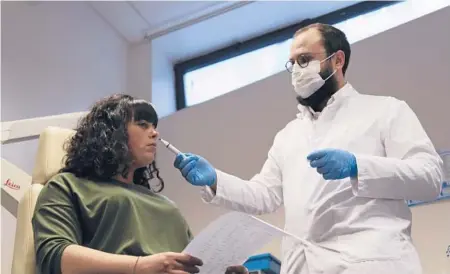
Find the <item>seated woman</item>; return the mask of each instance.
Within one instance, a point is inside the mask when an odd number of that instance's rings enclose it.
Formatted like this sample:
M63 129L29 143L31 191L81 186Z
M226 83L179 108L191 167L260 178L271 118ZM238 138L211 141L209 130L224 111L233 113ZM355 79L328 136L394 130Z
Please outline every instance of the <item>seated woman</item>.
M32 221L36 253L36 261L38 272L43 274L76 273L139 274L198 273L203 261L182 252L192 238L188 225L174 203L159 193L165 187L154 161L158 134L156 130L158 119L156 112L150 103L125 95L115 95L96 103L88 115L81 120L75 134L66 145L67 155L64 168L47 183L39 195ZM231 267L229 272L246 273L245 267ZM160 183L152 186L150 181L156 177Z

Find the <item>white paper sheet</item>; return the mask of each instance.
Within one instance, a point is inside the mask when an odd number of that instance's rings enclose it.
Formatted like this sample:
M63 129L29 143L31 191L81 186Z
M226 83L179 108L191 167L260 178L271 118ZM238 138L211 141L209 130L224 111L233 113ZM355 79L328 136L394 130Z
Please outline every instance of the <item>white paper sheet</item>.
M259 249L263 247L276 237L288 235L286 232L257 218L243 213L235 212L231 212L220 217L210 224L193 239L183 252L202 259L204 264L200 269L200 274L224 274L228 266L242 264Z

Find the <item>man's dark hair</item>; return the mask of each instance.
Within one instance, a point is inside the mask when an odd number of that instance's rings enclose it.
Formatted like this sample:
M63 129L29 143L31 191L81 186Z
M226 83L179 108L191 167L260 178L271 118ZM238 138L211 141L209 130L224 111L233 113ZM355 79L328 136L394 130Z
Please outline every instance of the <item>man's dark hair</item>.
M323 45L326 51L328 56L340 50L344 51L345 57L345 63L343 67L343 74L345 75L347 69L349 64L350 59L351 51L350 45L344 32L330 25L319 23L315 23L310 25L309 25L298 30L294 35L294 38L301 33L310 29L317 29L321 33Z
M81 119L72 138L69 139L65 146L67 153L64 166L59 172L69 172L78 177L94 180L110 180L117 175L127 176L132 158L128 145L128 137L127 126L130 122L144 120L152 124L156 129L158 122L158 117L156 112L151 104L143 100L137 100L128 95L120 94L108 97L97 102L86 116ZM160 192L164 187L164 182L159 175L159 171L154 161L148 166L136 169L134 173L133 183L147 187L155 192ZM160 187L156 190L150 186L150 181L156 176L160 183Z

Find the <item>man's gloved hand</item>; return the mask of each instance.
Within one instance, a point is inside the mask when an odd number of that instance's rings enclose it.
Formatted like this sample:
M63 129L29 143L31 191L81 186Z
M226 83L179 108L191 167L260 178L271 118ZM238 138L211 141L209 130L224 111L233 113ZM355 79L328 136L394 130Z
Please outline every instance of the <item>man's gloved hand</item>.
M185 153L187 154L178 154L175 159L174 164L175 168L179 169L182 175L187 181L193 185L198 186L211 186L215 184L217 180L217 176L216 172L214 168L207 160L200 156L193 154Z
M313 152L306 157L310 162L311 167L316 168L318 173L322 174L323 178L327 180L332 180L343 179L349 177L355 178L358 174L356 158L353 154L343 150L335 149L324 149Z

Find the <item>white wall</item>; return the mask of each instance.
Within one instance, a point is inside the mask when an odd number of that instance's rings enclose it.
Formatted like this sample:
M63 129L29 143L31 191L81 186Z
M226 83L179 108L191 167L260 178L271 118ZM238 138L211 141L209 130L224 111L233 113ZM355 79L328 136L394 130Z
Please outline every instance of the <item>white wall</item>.
M173 61L162 52L165 46L161 39L152 40L151 46L152 54L151 66L152 74L152 101L157 108L159 116L164 117L176 111L175 80L173 66Z
M1 87L1 120L5 121L86 110L97 99L115 92L124 92L128 85L140 87L137 95L149 99L150 93L144 95L145 83L132 84L136 79L127 80L127 68L140 65L132 60L127 64L128 44L84 2L21 2L1 1L2 54ZM2 157L31 174L37 142L33 140L14 144L2 145ZM15 218L2 208L2 230L2 254L1 273L10 273L12 253L12 243L15 232Z
M152 47L150 42L146 42L132 45L128 46L127 63L126 88L123 92L134 95L138 98L150 101L152 101L152 63L151 61Z
M34 3L18 2L2 2L2 121L70 112L88 108L99 96L125 90L127 44L86 4L82 2L44 2ZM52 107L47 106L53 102Z
M352 45L352 54L348 77L353 86L362 93L395 96L408 102L418 116L437 149L450 149L450 130L447 111L450 100L450 51L450 32L440 31L442 27L450 25L450 7L416 20ZM259 171L276 132L295 116L297 111L294 93L290 83L289 74L281 73L202 104L181 111L162 119L159 128L162 136L183 151L198 153L210 160L216 167L244 178L249 178ZM185 182L173 167L173 155L161 147L158 158L159 165L166 182L165 193L177 203L196 233L207 224L224 211L215 207L203 204L200 200L198 190ZM421 254L426 274L442 273L442 269L437 269L445 256L445 250L432 250L422 249ZM416 213L413 221L422 225L413 226L413 232L417 241L424 241L424 226L431 230L438 224L430 224ZM282 210L263 218L278 226L283 226L284 218ZM444 221L450 210L447 202L446 206L432 207L433 214L441 215ZM279 256L279 242L276 241L263 250ZM450 246L450 234L447 233L438 245L442 247L445 242ZM442 258L430 261L430 252ZM450 230L450 224L440 230ZM417 211L421 206L412 210Z

